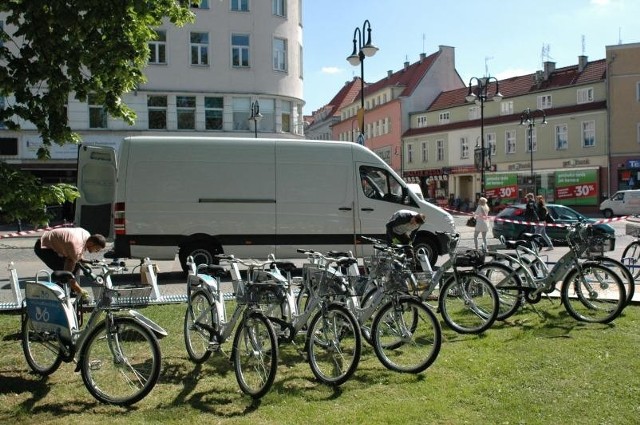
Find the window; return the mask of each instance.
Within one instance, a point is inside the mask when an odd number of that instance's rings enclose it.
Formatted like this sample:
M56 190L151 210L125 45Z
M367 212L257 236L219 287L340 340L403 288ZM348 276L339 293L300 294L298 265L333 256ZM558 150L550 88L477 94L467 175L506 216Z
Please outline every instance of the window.
M555 127L555 140L556 150L564 150L568 148L568 128L566 124L560 124Z
M419 116L417 119L417 127L419 128L426 127L427 125L427 116L422 115L424 116Z
M579 104L593 102L594 100L594 89L591 87L587 88L577 89L577 103Z
M299 78L303 79L303 49L301 45L299 45Z
M509 115L513 114L513 107L514 109L513 101L504 101L504 100L500 102L500 115Z
M383 122L383 130L384 134L388 134L389 132L389 121L390 121L388 117L386 117Z
M637 83L636 84L636 98L640 103L640 82L639 82Z
M422 142L421 149L421 156L422 162L428 162L428 143L426 142Z
M273 69L280 71L287 71L287 43L285 39L274 38L273 43Z
M149 58L149 64L166 64L166 31L162 30L156 31L157 37L155 40L149 42L148 44L150 53Z
M445 124L449 123L450 115L451 114L447 111L445 112L441 112L439 115L439 124Z
M526 136L527 136L526 147L525 151L528 153L535 152L537 151L537 132L535 127L533 127L532 126L530 134L528 129L527 127Z
M279 16L282 17L286 17L286 0L272 0L272 11L273 15Z
M147 100L148 112L148 129L167 129L167 96L148 96Z
M99 103L96 95L92 94L88 95L89 115L89 128L107 128L107 113L105 107Z
M281 131L291 133L291 127L292 103L289 101L280 101L281 109Z
M204 97L205 119L205 130L223 130L223 117L224 101L223 97Z
M581 125L582 129L582 133L583 147L595 147L595 121L584 121Z
M461 139L460 137L460 145L461 159L465 159L469 158L469 145L468 140L466 137L462 137Z
M444 140L438 140L436 141L437 157L437 161L444 161Z
M194 32L190 32L191 65L206 65L210 64L208 59L209 55L208 49L209 37L208 33Z
M233 130L240 131L245 131L249 130L249 119L251 115L251 102L250 98L246 97L240 98L233 98Z
M403 190L402 186L398 180L386 170L370 166L361 166L360 169L361 184L364 195L369 198L399 204L403 204Z
M5 107L5 98L0 96L0 111L4 109ZM2 129L6 128L6 125L4 121L0 121L0 129ZM1 24L0 26L0 31L1 29ZM1 45L1 41L0 43Z
M258 100L260 112L263 116L259 124L259 129L269 132L275 132L275 99L265 99L261 98Z
M250 67L249 54L249 50L250 40L249 35L243 34L232 34L232 40L231 44L232 54L232 67Z
M407 144L407 162L409 163L413 163L413 144Z
M513 130L507 130L505 133L505 150L506 154L512 154L516 153L516 132Z
M18 138L0 138L0 156L14 156L18 155Z
M196 99L194 96L176 96L177 128L180 130L195 130Z
M245 12L249 11L249 0L231 0L231 10L234 11L240 11Z
M190 3L192 8L209 9L209 1L207 0L200 0L199 4L197 4L194 2Z
M472 120L479 119L481 114L480 113L480 107L478 106L472 106L470 107L469 108L469 120Z
M552 96L550 95L543 95L537 97L537 107L540 109L547 109L552 107Z
M496 134L494 133L489 133L485 134L486 145L489 149L489 155L491 156L495 156L496 154Z

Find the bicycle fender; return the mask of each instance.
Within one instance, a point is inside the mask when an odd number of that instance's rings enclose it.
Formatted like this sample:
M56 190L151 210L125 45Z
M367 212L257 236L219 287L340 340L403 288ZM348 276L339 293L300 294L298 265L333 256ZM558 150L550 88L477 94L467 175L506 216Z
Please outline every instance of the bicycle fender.
M129 310L129 313L137 322L151 330L156 336L159 339L163 338L168 335L167 331L147 317L135 310Z

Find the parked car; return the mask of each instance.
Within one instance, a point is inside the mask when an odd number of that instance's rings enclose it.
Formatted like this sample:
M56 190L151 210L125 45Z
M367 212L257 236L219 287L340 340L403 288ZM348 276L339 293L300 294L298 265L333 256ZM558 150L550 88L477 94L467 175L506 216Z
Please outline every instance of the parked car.
M495 218L493 225L493 235L496 239L503 235L505 239L516 239L523 233L533 231L531 226L502 220L523 221L525 208L525 204L514 204L501 211ZM578 221L589 223L593 223L597 220L585 216L571 208L563 205L555 204L545 204L554 220L554 224L572 224ZM566 243L567 227L548 226L546 230L547 235L552 239L554 243ZM614 228L607 224L601 223L594 225L594 228L612 237L611 248L614 248L614 241L615 232Z

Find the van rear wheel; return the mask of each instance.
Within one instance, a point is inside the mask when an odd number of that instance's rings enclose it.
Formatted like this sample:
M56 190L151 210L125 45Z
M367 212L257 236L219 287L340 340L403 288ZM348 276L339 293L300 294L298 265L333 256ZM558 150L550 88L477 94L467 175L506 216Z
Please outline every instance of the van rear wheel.
M606 209L602 211L605 218L612 218L613 216L613 211L610 209Z
M181 266L186 273L189 269L186 263L189 256L193 257L196 267L201 264L217 264L219 260L215 259L215 255L221 253L220 247L206 241L200 241L187 244L182 247L181 248L178 255Z

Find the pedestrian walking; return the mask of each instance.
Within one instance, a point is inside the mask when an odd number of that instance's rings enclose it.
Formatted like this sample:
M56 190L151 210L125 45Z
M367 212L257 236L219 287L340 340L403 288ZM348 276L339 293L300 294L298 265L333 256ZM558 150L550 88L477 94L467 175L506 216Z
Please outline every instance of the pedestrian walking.
M478 205L475 211L474 216L476 220L476 224L474 230L474 238L475 248L478 249L478 236L482 235L483 244L483 248L486 249L487 245L487 233L489 230L489 209L487 199L484 197L480 197L478 200Z
M554 250L553 244L546 232L546 224L551 221L548 208L546 206L543 196L539 195L537 197L537 213L539 221L537 227L536 225L535 233L540 235L543 239L547 246L546 250Z
M537 222L538 224L539 218L537 212L537 206L535 200L534 194L529 192L526 196L526 203L523 218L526 222L533 223L528 226L528 231L535 234L535 227Z

